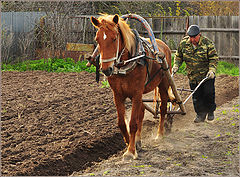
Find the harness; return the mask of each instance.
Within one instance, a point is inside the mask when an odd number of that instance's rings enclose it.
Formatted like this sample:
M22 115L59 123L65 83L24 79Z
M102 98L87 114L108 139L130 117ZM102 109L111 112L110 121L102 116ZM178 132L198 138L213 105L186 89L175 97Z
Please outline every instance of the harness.
M121 57L124 51L125 51L125 46L124 48L119 55L119 33L117 38L118 40L116 56L109 59L102 60L100 55L99 54L96 58L96 80L98 83L99 79L99 62L106 62L115 61L113 71L113 75L125 75L134 70L137 65L140 65L145 66L146 64L147 70L147 74L145 84L145 86L149 84L155 77L160 71L162 67L154 74L152 78L151 79L150 75L152 68L152 61L148 61L151 60L156 60L156 58L152 58L146 55L146 50L153 55L154 55L154 50L152 45L145 38L141 37L137 31L138 30L132 30L135 36L136 45L135 52L130 59L121 61Z
M154 51L152 45L144 38L140 37L139 33L135 30L132 30L135 36L136 45L135 54L130 59L122 61L120 61L121 56L125 48L124 48L119 56L120 57L114 57L111 59L105 60L104 62L111 60L111 61L116 60L114 67L113 74L116 75L125 75L135 69L135 68L138 64L143 66L146 65L147 70L147 74L146 79L145 86L149 84L155 77L160 71L162 68L162 67L155 73L151 79L150 75L152 68L152 61L148 61L151 60L157 60L154 58L149 57L145 54L147 53L146 50L154 55ZM125 65L120 67L117 66L121 64Z
M132 54L131 58L130 59L121 61L121 57L125 50L125 46L119 55L119 37L121 33L120 29L117 38L118 41L117 48L116 56L109 59L107 59L101 60L101 55L100 57L100 61L103 62L109 62L114 61L114 64L112 74L115 75L125 75L134 70L137 65L139 64L143 66L146 65L147 69L147 75L146 79L145 86L149 83L150 83L153 78L159 73L161 69L163 69L161 65L160 69L152 76L154 77L150 78L150 75L152 67L152 61L148 61L151 60L157 60L159 64L163 62L159 56L161 56L162 57L159 52L155 38L151 29L147 22L142 18L136 15L133 15L129 14L131 15L127 15L120 17L124 19L131 18L133 18L141 22L147 30L151 41L151 43L150 43L144 38L140 37L138 32L136 30L132 30L135 36L136 46L135 54ZM152 58L148 56L146 56L146 53L145 49L147 49L149 53L153 53L151 54L157 58ZM99 76L96 77L98 83L99 79ZM99 66L99 62L97 62L97 69Z
M143 44L138 32L136 30L132 30L135 36L136 45L135 54L132 54L132 57L130 59L122 61L120 61L120 57L116 59L114 66L113 74L118 74L125 75L133 70L137 65L137 64L144 65L145 65L145 58L144 58L146 55L145 48L144 50ZM126 48L124 48L120 55L118 56L122 56L121 55L125 49ZM119 65L124 65L120 67L119 66Z

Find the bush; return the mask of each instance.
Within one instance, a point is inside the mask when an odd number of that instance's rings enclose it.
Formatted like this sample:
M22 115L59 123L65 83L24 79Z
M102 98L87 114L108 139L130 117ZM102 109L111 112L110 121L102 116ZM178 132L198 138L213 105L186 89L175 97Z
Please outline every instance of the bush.
M2 71L25 71L29 70L31 71L35 70L39 70L51 72L77 72L86 71L92 73L92 72L96 72L96 68L94 66L88 67L86 67L86 65L87 61L79 61L75 63L73 59L69 58L65 59L50 59L46 60L42 59L38 60L29 60L15 64L2 64L2 68L1 66ZM223 61L219 61L217 69L217 74L225 74L235 76L239 76L239 68L233 64ZM181 73L185 75L187 74L185 69L187 64L183 63L181 67L179 68L178 73ZM172 58L172 65L173 63L173 56Z
M15 64L2 64L2 71L25 71L29 70L31 71L35 70L39 70L51 72L77 72L86 71L91 73L96 71L96 69L94 66L88 67L86 67L86 65L87 61L78 61L76 64L73 59L69 58L65 59L50 59L46 60L42 59L38 60L29 60Z

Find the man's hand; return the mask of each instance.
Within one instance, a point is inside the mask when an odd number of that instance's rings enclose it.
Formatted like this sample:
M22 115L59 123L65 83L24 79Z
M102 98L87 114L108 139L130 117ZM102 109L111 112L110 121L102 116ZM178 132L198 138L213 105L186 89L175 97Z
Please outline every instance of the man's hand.
M210 78L208 79L213 79L215 77L215 73L214 72L210 70L207 74L206 77Z
M86 56L86 58L88 61L89 62L85 65L88 67L90 67L92 64L94 59L93 58L91 55L89 56L90 55Z
M178 70L179 68L175 66L172 68L172 73L175 74Z
M89 62L85 65L88 67L90 67L92 64L88 61Z

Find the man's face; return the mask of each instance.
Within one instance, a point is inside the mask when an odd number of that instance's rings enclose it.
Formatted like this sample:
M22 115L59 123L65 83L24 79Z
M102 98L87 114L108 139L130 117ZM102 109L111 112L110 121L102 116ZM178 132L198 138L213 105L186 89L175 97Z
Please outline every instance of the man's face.
M200 39L200 32L197 36L191 37L190 35L190 41L192 44L197 45Z

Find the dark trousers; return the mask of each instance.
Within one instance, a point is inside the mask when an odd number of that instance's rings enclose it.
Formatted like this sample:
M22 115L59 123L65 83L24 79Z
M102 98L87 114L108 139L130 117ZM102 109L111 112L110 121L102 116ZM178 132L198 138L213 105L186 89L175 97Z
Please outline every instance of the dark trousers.
M193 95L192 99L193 101L194 109L197 114L202 113L206 113L213 112L216 110L215 95L215 87L214 85L215 81L215 77L214 79L210 79L206 81L203 83L202 84ZM190 83L190 88L193 90L197 87L198 83Z

